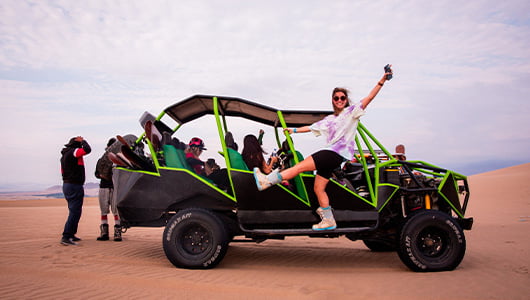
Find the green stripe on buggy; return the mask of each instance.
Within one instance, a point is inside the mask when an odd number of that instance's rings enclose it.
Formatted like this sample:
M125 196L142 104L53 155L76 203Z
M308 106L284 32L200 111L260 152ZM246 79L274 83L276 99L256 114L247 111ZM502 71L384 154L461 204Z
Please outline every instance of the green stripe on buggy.
M306 204L306 205L310 205L310 202L308 194L304 183L302 177L305 174L298 174L293 178L298 194L302 200L302 202ZM278 110L277 113L279 120L283 130L285 130L287 127L285 120L281 111ZM291 149L291 151L295 149L291 138L289 133L285 133L286 138L290 149ZM295 163L296 164L300 163L298 155L293 155L293 159Z

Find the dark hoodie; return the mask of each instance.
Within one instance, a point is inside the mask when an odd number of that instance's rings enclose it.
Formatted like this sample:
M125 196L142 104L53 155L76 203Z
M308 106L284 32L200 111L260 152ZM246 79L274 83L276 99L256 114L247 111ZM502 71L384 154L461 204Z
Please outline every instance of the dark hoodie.
M64 184L65 183L80 184L84 184L85 180L85 172L83 156L88 154L91 152L91 148L88 143L84 140L81 142L75 141L75 138L72 138L69 143L65 145L61 152L62 156L60 162L61 160L61 171Z

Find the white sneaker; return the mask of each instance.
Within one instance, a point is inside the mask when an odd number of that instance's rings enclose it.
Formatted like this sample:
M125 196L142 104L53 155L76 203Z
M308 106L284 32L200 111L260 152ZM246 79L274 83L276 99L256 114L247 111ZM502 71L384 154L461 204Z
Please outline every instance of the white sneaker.
M337 228L336 223L334 219L335 218L324 218L320 223L316 224L315 223L312 227L313 230L332 230Z
M336 222L333 216L325 218L324 214L324 210L323 209L319 207L316 212L320 215L321 219L321 222L317 224L314 224L312 227L313 230L331 230L336 229Z
M263 174L259 169L260 168L255 167L253 170L253 172L256 184L259 191L262 191L268 188L274 184L268 180L267 175Z

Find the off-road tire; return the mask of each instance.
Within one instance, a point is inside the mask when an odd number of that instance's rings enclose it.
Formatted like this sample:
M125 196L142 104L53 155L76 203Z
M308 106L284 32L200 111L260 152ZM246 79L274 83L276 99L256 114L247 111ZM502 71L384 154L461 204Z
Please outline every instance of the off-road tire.
M163 245L164 251L169 261L177 267L192 269L206 269L215 267L224 258L230 241L230 237L225 226L219 217L213 212L204 209L196 208L181 210L171 218L167 224L163 236Z
M463 231L454 218L440 211L429 210L419 212L410 217L403 227L400 236L398 251L399 256L403 263L408 266L411 270L418 272L423 272L446 271L455 269L460 263L464 256L466 248L466 241Z

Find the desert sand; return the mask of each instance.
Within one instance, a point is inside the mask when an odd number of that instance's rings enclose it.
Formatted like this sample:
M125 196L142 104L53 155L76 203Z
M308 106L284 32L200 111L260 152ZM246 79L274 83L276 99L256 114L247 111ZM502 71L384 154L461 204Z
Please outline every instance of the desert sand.
M65 199L0 201L0 294L2 299L63 299L67 298L92 299L358 299L530 299L530 163L469 177L471 196L467 214L475 218L474 229L465 232L467 241L467 252L461 265L454 271L435 273L414 273L402 264L396 253L372 253L360 241L352 242L344 237L332 239L297 237L287 238L283 241L268 240L260 244L250 243L232 243L226 257L217 268L210 270L188 270L175 268L165 257L161 241L163 228L132 228L123 235L124 242L98 241L99 209L95 198L86 198L78 234L83 240L79 246L62 246L59 242L67 211Z

